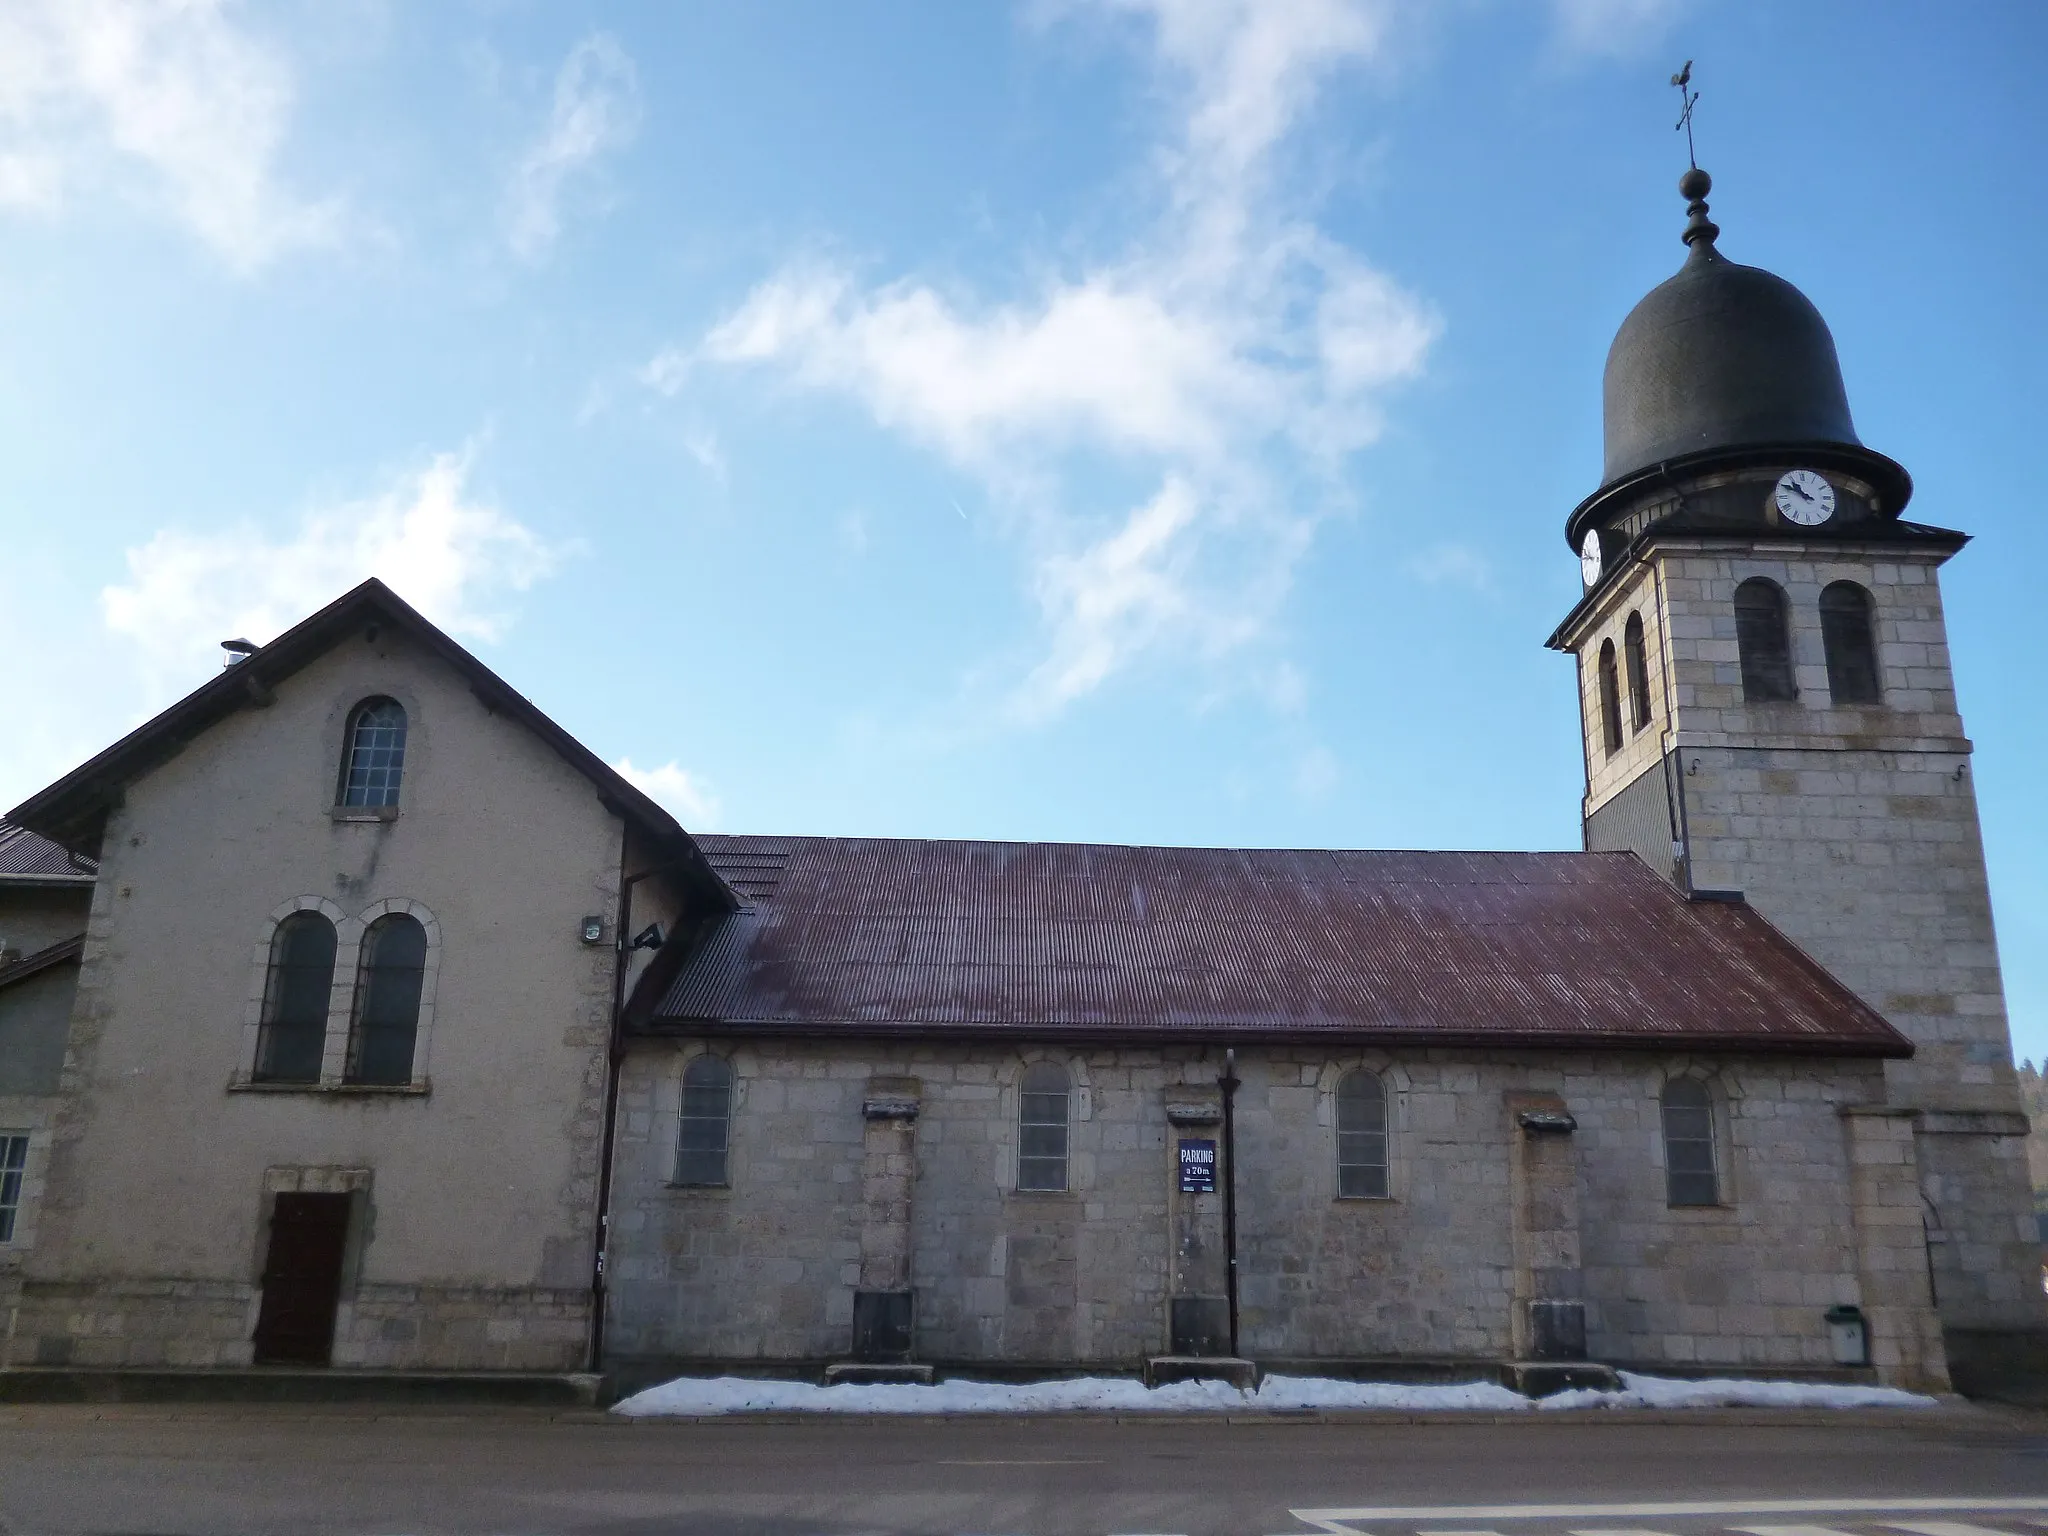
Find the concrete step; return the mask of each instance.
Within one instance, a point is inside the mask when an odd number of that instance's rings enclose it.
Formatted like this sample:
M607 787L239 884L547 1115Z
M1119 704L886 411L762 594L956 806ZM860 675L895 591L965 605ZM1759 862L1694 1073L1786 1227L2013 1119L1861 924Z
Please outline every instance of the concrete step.
M1147 1387L1154 1388L1174 1382L1197 1380L1222 1380L1247 1391L1256 1390L1260 1379L1260 1370L1255 1362L1240 1357L1169 1355L1148 1358L1143 1378Z

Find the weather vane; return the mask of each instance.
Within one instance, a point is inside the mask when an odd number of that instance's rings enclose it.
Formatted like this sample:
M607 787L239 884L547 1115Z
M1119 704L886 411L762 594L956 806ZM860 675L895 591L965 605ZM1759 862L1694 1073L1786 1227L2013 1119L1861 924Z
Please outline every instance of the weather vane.
M1692 73L1692 61L1688 60L1681 71L1671 77L1671 84L1680 91L1683 107L1675 128L1684 130L1687 137L1689 163L1697 170L1697 164L1693 141L1692 121L1694 108L1699 98L1698 92L1689 90Z

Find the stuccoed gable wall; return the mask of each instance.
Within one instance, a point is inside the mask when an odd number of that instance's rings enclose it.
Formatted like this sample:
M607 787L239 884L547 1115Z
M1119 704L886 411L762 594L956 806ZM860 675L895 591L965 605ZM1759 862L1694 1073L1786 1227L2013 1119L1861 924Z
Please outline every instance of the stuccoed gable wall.
M1882 1067L1874 1062L1557 1053L1351 1052L1261 1048L1239 1052L1238 1173L1243 1349L1263 1361L1507 1356L1516 1288L1508 1095L1557 1095L1580 1124L1575 1136L1590 1347L1594 1358L1646 1364L1829 1366L1825 1308L1864 1300L1844 1106L1882 1101ZM1177 1136L1165 1113L1171 1099L1214 1087L1221 1054L1161 1049L1012 1051L997 1047L754 1040L633 1043L623 1066L607 1352L614 1366L737 1360L815 1362L847 1356L860 1257L862 1104L870 1079L915 1079L921 1092L912 1219L919 1358L936 1361L1129 1367L1168 1348L1168 1266L1198 1224L1179 1221L1173 1203L1220 1198L1171 1194ZM1666 1205L1658 1091L1675 1072L1704 1076L1719 1104L1730 1200L1720 1208L1681 1211ZM682 1064L704 1048L730 1056L738 1072L729 1190L671 1188ZM1074 1082L1070 1192L1016 1191L1017 1081L1029 1059L1059 1059ZM1379 1071L1391 1091L1391 1199L1336 1198L1334 1095L1340 1077L1357 1065ZM1903 1166L1876 1175L1888 1195L1914 1200L1910 1139ZM1933 1359L1892 1374L1927 1382L1940 1376L1938 1342ZM1901 1357L1880 1339L1881 1367Z
M577 942L581 917L614 909L623 829L587 781L523 728L491 713L453 669L385 625L374 642L357 635L275 688L275 702L234 714L129 788L108 826L54 1122L30 1149L28 1229L36 1234L3 1344L7 1364L239 1366L250 1359L273 1196L283 1189L350 1191L356 1198L333 1361L346 1366L575 1370L585 1347L613 950ZM253 1025L271 922L297 902L341 914L343 977L364 916L396 905L426 912L436 942L412 1089L249 1087ZM356 702L384 693L408 709L407 761L400 815L384 821L332 817L345 721Z

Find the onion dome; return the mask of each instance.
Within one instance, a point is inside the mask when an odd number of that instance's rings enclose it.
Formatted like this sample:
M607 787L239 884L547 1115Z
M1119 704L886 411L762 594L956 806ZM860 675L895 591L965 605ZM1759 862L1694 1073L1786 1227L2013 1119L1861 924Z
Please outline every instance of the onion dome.
M1695 166L1678 183L1691 214L1682 238L1690 250L1680 270L1645 296L1624 320L1610 348L1604 376L1604 464L1602 488L1573 514L1571 537L1648 480L1723 467L1781 461L1841 469L1872 484L1881 516L1896 517L1911 491L1910 479L1897 463L1863 446L1855 431L1832 335L1816 307L1792 284L1769 272L1729 260L1717 250L1718 227L1706 216L1711 178Z

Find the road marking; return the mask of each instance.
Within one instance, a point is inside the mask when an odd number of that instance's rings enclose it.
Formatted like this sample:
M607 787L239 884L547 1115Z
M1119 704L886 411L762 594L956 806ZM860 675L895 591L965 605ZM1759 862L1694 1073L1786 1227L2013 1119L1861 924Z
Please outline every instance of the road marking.
M2048 1511L2048 1497L1953 1497L1949 1498L1871 1498L1649 1502L1623 1504L1366 1507L1289 1509L1291 1516L1329 1536L1362 1536L1351 1527L1362 1521L1382 1522L1637 1518L1712 1515L1908 1513L1919 1511L1940 1513Z
M1820 1525L1792 1524L1788 1525L1765 1525L1733 1526L1728 1529L1742 1533L1746 1536L1851 1536L1851 1533Z
M1046 1459L957 1459L939 1460L938 1465L973 1467L1020 1466L1101 1465L1105 1459L1050 1458Z
M1652 1530L1630 1528L1603 1527L1594 1529L1573 1529L1568 1536L1672 1536L1672 1533ZM2000 1533L2000 1536L2009 1536L2009 1533Z
M1951 1521L1907 1522L1888 1521L1882 1523L1891 1529L1913 1533L1913 1536L2010 1536L2009 1532L2003 1532L1987 1527ZM2035 1521L2030 1523L2039 1524L2043 1522Z

